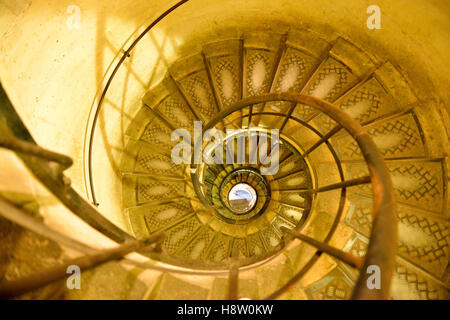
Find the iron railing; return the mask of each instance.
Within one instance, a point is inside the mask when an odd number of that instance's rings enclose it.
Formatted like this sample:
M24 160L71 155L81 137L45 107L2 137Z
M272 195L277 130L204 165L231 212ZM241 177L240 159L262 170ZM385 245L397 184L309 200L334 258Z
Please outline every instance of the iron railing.
M325 113L351 134L358 143L369 169L370 176L346 181L304 192L321 192L370 182L374 191L374 217L371 237L366 256L362 259L332 247L325 242L321 242L296 232L284 230L287 235L297 238L350 265L365 271L369 265L378 265L382 271L381 289L370 289L366 286L368 274L361 271L351 298L358 299L388 299L391 278L393 273L396 253L397 233L393 190L390 177L381 155L376 146L359 123L337 107L326 101L313 97L295 93L271 93L245 99L220 114L206 126L205 130L214 126L234 112L238 111L245 117L251 117L250 113L246 114L240 110L252 105L274 101L287 101L310 105ZM83 202L79 203L80 196L64 182L63 170L71 164L71 160L67 157L44 149L30 142L21 141L5 131L4 137L0 142L0 146L15 151L35 176L73 212L81 218L101 215L96 209ZM79 261L87 269L109 261L118 259L133 251L139 251L145 244L149 244L148 240L135 240L129 235L118 237L118 233L104 232L99 228L98 230L119 242L129 241L114 249L94 250L49 228L42 223L23 213L5 200L0 198L0 211L4 217L28 229L41 234L63 245L67 245L88 254ZM62 265L33 276L13 282L8 282L0 284L0 297L10 297L33 289L62 277ZM238 298L239 259L233 257L230 264L228 298ZM221 271L186 271L154 266L150 264L141 263L131 260L132 263L140 267L168 272L176 272L188 274L219 275ZM273 299L285 292L306 272L304 268L287 283L267 298ZM283 117L295 120L295 117L288 113ZM203 195L201 189L196 189L199 198ZM318 141L327 142L323 137L329 137L333 135L325 135ZM273 114L261 112L253 115ZM194 181L198 179L193 172L192 177ZM99 219L94 217L90 221ZM312 266L309 262L306 267ZM331 132L337 132L334 128ZM155 242L154 238L149 242Z
M329 139L343 128L357 141L369 169L369 176L351 180L344 180L341 166L338 162L341 182L336 184L305 191L315 193L342 188L344 196L346 187L370 182L374 191L374 216L370 241L366 255L363 259L342 251L327 244L336 228L340 215L335 220L333 227L322 243L295 231L284 230L286 237L295 237L344 262L361 270L351 298L356 299L385 299L389 297L390 282L393 274L397 242L397 230L394 195L390 177L378 148L359 123L333 104L314 97L295 93L269 93L255 97L245 98L216 116L204 129L212 128L231 114L239 111L240 125L245 117L250 123L253 116L269 115L285 118L279 130L283 130L288 120L293 120L315 132L321 138L301 155L306 157L323 143L330 146ZM34 141L1 87L1 115L5 120L7 128L0 127L1 135L0 146L14 151L31 171L34 176L72 212L95 229L120 244L116 248L98 250L60 233L22 212L7 200L0 198L0 212L2 216L30 230L78 251L86 255L78 260L68 262L81 264L83 271L106 262L124 258L124 262L146 269L183 274L213 276L229 274L228 299L238 299L239 271L245 269L236 257L231 258L228 271L202 271L177 269L139 262L124 256L132 251L142 252L150 243L161 240L160 236L144 240L137 240L109 221L70 186L70 181L63 172L72 165L72 160L68 157L39 147ZM108 79L93 113L93 122L89 129L87 143L88 171L90 195L95 205L96 201L92 176L92 155L94 134L99 113L103 102L116 73L141 39L160 21L189 0L183 0L178 2L153 21L132 43L121 56ZM65 264L14 282L4 282L0 284L0 298L11 298L61 278ZM339 124L324 136L307 123L295 118L292 114L297 103L306 104L326 114ZM287 101L292 103L290 110L285 114L270 112L253 112L253 106L271 101ZM369 289L366 284L368 275L365 271L369 265L378 265L382 271L381 289ZM288 282L266 299L275 299L285 292L300 279L315 262L314 257L295 275ZM193 172L192 181L200 200L205 200L198 177ZM339 160L334 150L330 149L335 161ZM343 204L339 206L341 213Z

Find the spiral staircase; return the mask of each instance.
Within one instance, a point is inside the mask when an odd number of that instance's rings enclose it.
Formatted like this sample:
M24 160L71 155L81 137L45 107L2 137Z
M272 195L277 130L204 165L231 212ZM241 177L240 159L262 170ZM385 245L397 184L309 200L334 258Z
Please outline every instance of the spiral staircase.
M434 158L430 152L430 137L424 128L434 125L416 112L419 101L397 67L388 61L378 60L342 37L331 43L305 30L294 30L281 34L269 34L255 30L227 40L209 42L200 50L171 64L163 80L148 90L142 99L142 105L126 130L126 146L121 154L122 212L133 233L121 239L143 239L164 234L164 238L154 250L138 251L153 263L125 269L117 262L103 265L84 273L82 290L65 292L65 298L107 298L114 297L138 299L219 299L229 298L332 299L349 299L361 285L370 252L369 244L378 243L387 254L397 251L386 297L393 299L448 299L449 278L448 177L448 158ZM382 173L362 137L366 134L376 146L390 177L396 204L395 215L398 225L398 242L383 248L382 238L395 239L397 225L387 225L388 219L375 224L373 219L381 219L386 191ZM195 121L201 121L203 135L210 129L222 133L223 140L211 147L211 142L199 140L202 153L219 154L216 162L194 162ZM171 134L177 129L183 129L191 135L189 163L174 164L172 150L180 141ZM135 276L149 266L150 280L142 282ZM278 157L278 168L268 172L269 157ZM269 149L265 157L254 157L255 150ZM273 140L274 129L279 130L279 139ZM109 229L109 234L122 236L121 232ZM244 149L239 150L238 140L243 141Z
M434 219L444 208L444 183L442 177L446 159L430 159L426 157L426 139L412 108L416 100L398 71L388 62L377 66L362 52L343 38L332 44L310 38L307 33L290 32L286 35L254 34L206 45L201 53L173 63L164 81L145 95L142 108L127 131L130 139L122 160L124 214L129 218L135 234L139 239L163 230L169 235L162 246L169 256L158 256L163 261L194 268L224 268L231 257L236 256L250 265L267 259L271 260L247 274L251 298L260 298L271 293L264 277L290 278L307 263L314 250L301 242L285 243L282 228L298 230L316 239L324 240L331 234L332 243L355 256L364 256L371 230L372 190L367 180L354 186L316 193L307 192L318 186L364 177L369 173L359 148L353 137L328 116L304 104L281 101L269 101L242 108L218 120L216 115L245 98L272 92L299 92L332 102L360 122L380 149L391 174L398 204L397 214L400 230L399 251L395 274L399 286L416 286L417 297L435 299L446 295L445 285L441 289L412 271L418 268L436 280L444 274L448 261L447 225ZM198 179L201 186L197 191L188 165L175 165L171 159L171 150L179 142L170 140L172 131L180 127L192 133L195 120L217 123L214 128L220 130L233 129L246 134L246 158L242 164L224 165L198 165ZM355 281L356 272L335 259L321 258L311 268L311 273L322 264L322 273L314 276L319 280L301 290L310 298L348 298ZM250 135L269 134L272 128L280 129L279 171L273 175L261 176L261 163L249 164ZM222 201L231 187L242 182L263 190L257 199L267 203L260 217L251 221L233 211ZM197 199L198 193L204 195L213 213ZM315 144L325 136L328 142L319 147ZM246 214L251 216L259 210L258 206ZM159 292L165 294L164 277ZM427 244L415 242L427 238ZM306 296L291 294L293 299Z

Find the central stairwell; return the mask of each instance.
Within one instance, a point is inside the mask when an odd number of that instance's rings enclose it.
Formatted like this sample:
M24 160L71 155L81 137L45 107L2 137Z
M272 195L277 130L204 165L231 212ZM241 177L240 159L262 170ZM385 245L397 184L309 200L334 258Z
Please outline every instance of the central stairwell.
M339 185L317 192L323 187L354 179L361 179L368 175L367 165L354 138L329 116L305 104L282 101L270 101L243 108L218 119L227 110L242 99L271 92L297 92L329 101L343 110L362 125L380 149L393 180L400 234L398 255L393 282L392 298L445 298L447 291L443 279L448 263L448 226L444 219L446 183L443 178L447 160L428 157L427 137L414 110L418 101L398 70L389 62L376 62L351 43L341 38L331 44L303 31L292 31L283 35L256 33L245 34L242 38L210 43L204 46L201 52L175 62L159 85L149 90L143 99L143 106L127 130L128 144L124 151L120 168L123 176L123 213L130 223L135 236L140 239L164 230L168 236L162 246L163 250L152 258L183 267L212 270L228 269L234 258L241 265L240 297L262 298L277 290L301 270L305 279L282 297L292 299L348 299L359 272L326 254L318 254L314 247L286 235L282 227L296 231L360 257L365 255L370 236L372 216L372 188L364 178L352 186ZM243 163L230 165L198 165L198 175L192 176L189 165L175 165L171 159L171 150L179 142L171 140L172 131L181 128L193 133L194 121L201 121L207 127L211 123L226 136L226 129L241 130L246 141L246 158ZM224 278L219 276L197 285L196 281L162 274L160 280L148 297L163 298L221 298L225 297ZM249 164L250 136L270 135L272 129L280 129L279 171L273 175L261 176L261 163ZM258 201L254 208L242 215L236 214L226 201L230 188L241 182L255 189ZM175 291L180 287L185 288L185 294ZM207 204L200 201L204 194Z

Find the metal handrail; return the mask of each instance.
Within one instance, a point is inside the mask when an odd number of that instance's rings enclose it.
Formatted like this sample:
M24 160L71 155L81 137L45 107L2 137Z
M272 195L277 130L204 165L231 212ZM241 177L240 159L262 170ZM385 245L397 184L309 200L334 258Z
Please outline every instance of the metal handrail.
M370 179L374 192L374 218L371 237L367 252L361 272L352 295L353 299L386 299L389 293L390 281L394 270L396 247L391 245L397 241L396 219L394 210L395 205L391 180L383 159L376 146L359 123L337 107L330 103L315 97L294 93L269 93L242 100L228 110L222 112L206 126L205 130L214 126L230 114L251 105L271 101L289 101L293 103L303 103L314 107L327 114L348 131L357 142L369 167ZM82 217L92 218L91 213L95 215L94 222L100 216L109 224L118 229L93 208L85 203L83 199L71 188L64 184L62 172L70 162L65 156L48 151L30 143L17 143L8 131L4 134L10 138L9 142L0 145L16 151L35 176L42 182L73 212ZM338 250L298 234L293 235L323 251L349 262L350 265L358 266L362 263L350 255L344 255ZM369 289L366 284L368 276L364 271L369 265L378 265L382 271L381 289ZM230 297L237 297L237 285L239 269L238 262L232 264L230 271ZM300 278L300 272L286 285L270 297L274 298L288 289L292 283ZM121 237L107 229L104 233L113 238L119 238L120 242L133 239L132 237L120 230L127 237ZM25 219L22 225L38 232L43 230L42 226L34 225ZM54 176L54 168L49 161L55 161L61 164L60 175ZM343 187L354 184L344 182L327 187ZM217 272L205 272L204 275L210 275L217 274ZM368 182L367 177L362 177L361 183ZM96 229L100 232L104 231L100 225ZM76 242L68 239L67 243L72 244ZM167 272L168 268L159 268ZM291 115L283 115L288 119ZM192 274L199 274L195 270ZM148 266L142 263L142 267ZM15 220L11 215L10 219Z
M92 199L93 204L97 205L96 197L95 195L93 178L92 171L92 163L93 143L96 126L103 102L106 96L108 90L117 72L127 58L131 56L131 52L136 46L142 38L162 20L172 12L179 7L184 4L190 0L181 0L176 3L165 11L144 29L123 53L113 70L107 81L103 90L100 96L100 98L95 110L94 113L90 130L87 129L89 135L89 139L85 143L87 144L88 170L87 175L88 181L90 194L89 195ZM88 124L89 127L89 121Z
M397 224L395 212L395 199L390 175L379 150L366 131L359 123L342 110L331 103L316 97L292 92L280 92L276 93L268 93L243 99L226 110L222 111L203 128L204 131L211 129L230 115L251 106L272 101L284 101L296 104L304 104L313 107L326 114L346 130L356 141L368 166L370 179L373 190L373 216L374 216L370 241L361 271L352 294L352 299L385 299L389 297L391 279L394 271L395 264L397 236ZM369 289L367 285L369 274L363 271L372 265L377 265L382 272L381 279L381 289ZM200 185L197 170L191 170L194 187ZM198 198L206 200L201 189L195 188ZM368 177L362 177L360 181L349 183L364 183L369 182ZM288 120L292 115L279 114ZM287 284L278 295L289 288ZM341 187L346 187L345 181Z
M0 283L0 299L10 299L40 288L51 283L64 278L67 276L67 269L71 266L77 266L82 271L86 271L108 262L121 259L126 255L134 251L137 251L159 242L162 238L162 234L158 234L148 239L143 239L130 241L112 248L103 250L77 258L69 260L63 263L25 277L12 281L8 281Z
M124 245L120 245L113 249L95 249L77 240L71 238L51 228L44 223L33 217L27 214L8 200L0 196L0 216L6 219L59 244L76 251L85 255L80 262L78 257L63 265L55 266L27 277L14 281L0 282L0 299L8 299L13 298L62 278L68 265L77 265L84 271L106 262L122 258L123 263L146 270L171 273L190 276L221 276L228 275L230 271L224 270L213 271L201 270L193 270L167 267L139 261L125 256L125 254L135 251L140 251L142 245L161 240L164 234L158 234L147 239L126 241ZM87 258L88 262L93 260L96 264L85 264ZM237 260L233 267L240 269ZM140 245L130 247L130 243ZM248 270L248 268L242 268L242 270Z
M0 145L11 150L18 152L17 155L28 168L33 175L49 190L71 211L85 222L98 231L102 233L116 242L121 243L127 240L134 240L132 236L114 224L100 213L78 194L70 185L70 181L64 174L64 172L72 162L68 160L66 156L46 150L37 145L33 138L19 116L16 112L9 98L0 83L0 111L1 109L0 117L4 119L5 126L0 126L0 133L4 142Z
M307 104L325 113L336 121L355 138L368 165L372 187L374 191L374 217L371 238L362 270L366 270L369 265L378 265L383 272L381 281L382 289L378 290L368 290L366 283L368 276L365 272L361 272L352 295L353 299L380 299L388 297L390 281L394 268L396 246L391 244L397 244L397 229L395 213L395 204L391 180L382 156L373 142L360 124L338 108L330 103L315 97L294 93L270 93L241 100L230 108L220 113L206 126L205 130L214 126L233 112L240 111L246 107L271 101L286 101ZM72 162L68 157L46 150L27 142L16 141L12 138L0 140L0 145L20 153L18 155L35 176L39 180L70 210L101 233L120 243L134 238L113 224L88 203L74 190L70 187L70 183L62 173L67 168L71 166ZM163 13L150 24L131 44L122 55L111 73L101 94L99 102L94 112L94 116L88 143L88 168L92 199L96 202L92 177L92 152L94 135L97 121L103 101L115 75L126 59L137 44L153 27L170 13L189 0L183 0L178 2ZM192 177L196 191L201 189L195 172ZM61 167L56 167L42 159L50 160L57 163ZM285 117L283 127L292 115L280 115ZM326 141L332 134L323 137L318 143ZM203 200L201 191L198 199Z

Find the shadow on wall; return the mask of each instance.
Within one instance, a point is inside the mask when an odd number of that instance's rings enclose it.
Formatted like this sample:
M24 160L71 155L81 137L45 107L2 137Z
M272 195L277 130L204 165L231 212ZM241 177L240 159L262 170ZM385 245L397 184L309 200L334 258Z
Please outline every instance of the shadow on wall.
M148 62L151 67L150 77L142 77L142 72L136 68L135 60L136 50L132 50L118 71L119 77L114 78L113 83L106 93L103 101L99 104L93 106L94 109L99 107L100 111L98 117L98 128L101 135L101 140L110 165L115 175L120 179L121 175L119 168L120 157L125 150L126 141L125 134L128 124L133 120L134 115L127 113L125 109L129 108L130 99L135 101L136 97L133 90L136 83L142 88L147 89L159 81L159 74L163 70L167 70L169 64L166 54L172 52L175 47L175 40L156 27L146 34L140 44L147 42L146 46L149 46L154 49L151 56L151 61ZM97 41L96 54L96 83L101 83L105 80L103 71L110 67L105 65L105 51L120 52L116 57L120 58L127 48L118 48L114 46L113 42L108 39L108 35L106 31L107 21L108 17L100 13L97 17L97 39L102 39L102 41ZM113 137L119 137L120 140L111 139L111 126L108 127L111 114L116 114L114 130L120 130L119 134L115 133ZM140 100L135 102L140 106L142 103ZM143 26L136 25L136 29ZM104 86L98 89L104 90ZM99 90L98 94L100 97L101 93ZM112 93L113 98L109 98ZM95 141L93 147L95 150Z

